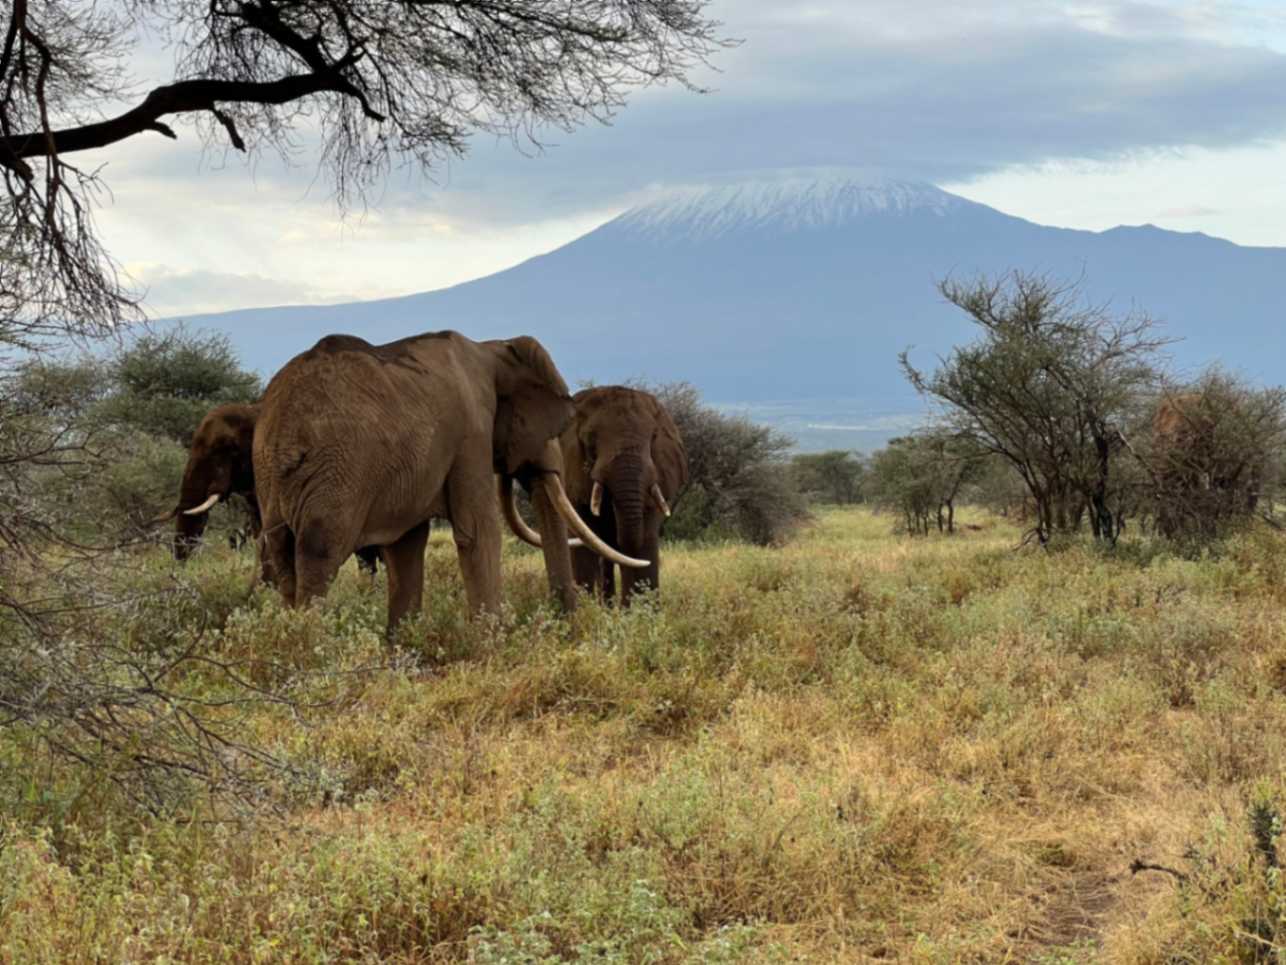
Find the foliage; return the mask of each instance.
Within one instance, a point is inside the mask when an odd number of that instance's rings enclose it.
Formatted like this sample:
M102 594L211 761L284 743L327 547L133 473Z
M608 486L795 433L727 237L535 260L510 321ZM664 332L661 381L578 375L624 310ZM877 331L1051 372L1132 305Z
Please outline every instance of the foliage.
M258 386L238 370L225 341L177 334L141 337L120 354L107 379L94 362L49 363L50 354L120 336L139 314L136 294L100 242L93 221L103 167L79 167L77 157L143 133L177 137L167 118L193 119L207 145L217 136L243 152L274 148L293 160L301 134L313 135L341 206L363 199L398 162L422 171L460 152L474 130L535 139L539 130L610 118L632 88L685 79L721 42L701 0L467 0L453 3L230 0L209 5L177 0L113 2L31 0L9 4L0 54L0 517L0 742L29 754L19 769L36 801L45 800L31 775L75 765L58 779L89 812L106 789L156 813L191 804L205 815L220 794L252 806L267 795L267 777L301 773L242 736L245 715L264 703L298 714L293 695L250 684L239 668L206 653L204 607L181 629L163 625L193 592L170 574L158 582L138 573L150 560L130 530L90 543L114 527L95 515L112 503L132 518L151 497L152 469L170 465L202 413L214 402L253 396ZM174 52L175 77L113 117L103 110L140 96L128 67L133 52L158 40ZM6 949L0 957L59 957L56 950ZM12 914L11 895L0 891L0 915Z
M659 386L638 385L656 395L669 412L681 434L688 457L690 482L666 528L667 535L683 539L706 538L741 538L758 545L781 544L807 517L807 509L785 456L794 445L793 440L770 427L755 424L745 417L727 415L701 403L698 391L688 383L673 383Z
M1119 431L1139 393L1155 382L1158 353L1167 341L1152 334L1153 322L1145 316L1114 318L1101 309L1079 305L1076 287L1058 287L1044 277L1015 273L999 281L981 278L969 284L946 280L938 287L946 299L966 312L981 331L979 341L953 350L931 375L913 367L906 352L900 358L907 377L918 390L944 404L947 424L1011 463L1027 485L1037 515L1033 532L1045 544L1052 534L1074 532L1087 509L1093 535L1114 542L1121 529L1114 508L1120 490L1112 470L1119 457Z
M867 464L860 454L842 450L834 450L821 453L796 454L791 461L800 491L818 501L838 505L847 505L861 502L864 498L863 486L868 470Z
M261 392L258 376L241 368L237 357L224 335L195 333L178 326L162 334L148 332L119 344L106 358L87 354L65 357L38 356L17 365L9 383L13 392L8 407L34 437L60 440L74 449L75 458L29 466L30 506L57 520L52 529L92 543L143 536L146 522L173 502L186 459L190 437L208 410L226 402L253 402ZM215 529L244 523L241 512L224 509L215 514Z
M1214 369L1188 384L1168 386L1147 413L1150 417L1137 436L1143 441L1136 452L1147 471L1143 509L1155 522L1159 531L1169 538L1209 540L1221 536L1263 512L1272 513L1281 482L1283 452L1286 441L1286 389L1257 389L1226 373Z
M926 430L916 435L894 439L872 456L868 486L874 506L900 514L906 532L912 535L927 535L935 521L938 532L954 532L956 505L966 485L980 476L987 453L981 449L967 436L943 430Z
M187 448L194 431L206 413L219 404L255 402L263 390L258 376L241 368L239 358L223 333L192 333L180 326L161 333L148 332L131 339L109 363L113 390L104 401L99 417L113 424L127 426L157 437L168 438Z
M1009 461L992 453L983 457L977 469L977 473L970 490L970 502L1003 518L1019 521L1027 519L1030 496L1021 476Z

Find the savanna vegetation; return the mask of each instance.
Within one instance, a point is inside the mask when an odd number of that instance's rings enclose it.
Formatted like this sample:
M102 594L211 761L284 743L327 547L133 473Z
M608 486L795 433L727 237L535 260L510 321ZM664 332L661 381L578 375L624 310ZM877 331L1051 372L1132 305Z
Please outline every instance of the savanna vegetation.
M722 543L668 547L664 596L624 612L587 603L565 622L550 611L538 554L512 543L506 552L507 611L496 621L466 622L452 548L439 534L430 545L427 610L384 649L382 593L350 564L321 608L291 613L266 591L244 592L250 557L213 543L176 579L172 562L157 550L135 562L136 605L85 613L82 624L133 654L202 654L164 680L179 709L199 703L243 741L266 750L253 809L215 808L209 793L175 793L150 816L128 793L128 748L115 769L87 770L50 750L40 724L10 724L0 731L0 959L19 961L111 960L650 961L844 960L1205 962L1272 960L1286 945L1278 851L1286 726L1286 543L1267 529L1231 538L1216 557L1181 559L1158 542L1134 541L1111 553L1088 543L1014 553L1021 529L967 510L978 531L911 541L891 534L888 520L860 509L825 509L784 549ZM237 681L277 699L248 700Z
M3 481L0 624L0 960L633 962L842 960L1112 962L1274 961L1286 955L1286 888L1280 876L1286 695L1286 539L1272 526L1280 397L1215 372L1177 391L1125 393L1109 418L1059 394L1038 353L1008 332L950 357L951 376L1007 371L1046 406L1045 432L994 433L966 407L868 457L839 453L789 457L789 439L703 405L691 386L660 387L692 454L692 476L663 553L664 591L623 610L588 600L566 619L554 612L537 552L506 544L504 612L470 622L448 534L436 533L428 550L426 610L383 641L384 586L349 564L321 606L295 612L251 581L253 554L213 539L182 569L136 522L171 501L183 450L183 413L259 391L221 340L180 332L84 361L27 360L6 369L2 441L15 453ZM1042 439L1086 449L1062 470L1067 501L1041 504ZM1113 532L1075 530L1105 493ZM128 440L145 440L178 461L149 463ZM115 471L134 501L109 500Z

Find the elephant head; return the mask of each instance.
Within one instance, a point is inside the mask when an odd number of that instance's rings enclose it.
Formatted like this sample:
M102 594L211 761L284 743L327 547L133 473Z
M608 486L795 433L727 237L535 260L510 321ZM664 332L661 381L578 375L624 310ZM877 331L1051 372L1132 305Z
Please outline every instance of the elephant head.
M660 401L650 393L618 385L585 389L574 396L575 417L561 438L569 494L576 505L587 508L596 528L620 553L650 561L647 569L622 571L622 597L627 602L636 583L643 580L656 587L659 575L658 542L662 520L668 517L688 479L687 457L678 429Z
M493 438L493 464L500 481L500 501L507 521L517 535L543 550L551 590L567 611L575 607L575 596L567 529L569 523L580 538L571 544L588 546L592 552L628 568L641 568L647 561L613 551L576 512L563 481L568 471L559 439L577 411L566 385L547 352L535 339L525 336L506 341L485 343L497 356L496 409ZM541 531L536 534L523 523L513 503L513 483L516 479L531 495Z
M205 530L212 507L235 493L244 496L251 507L253 534L258 533L258 509L254 497L254 478L252 462L252 445L258 411L255 405L229 404L216 407L205 416L193 436L176 507L155 522L177 521L173 549L176 560L183 561L188 557Z

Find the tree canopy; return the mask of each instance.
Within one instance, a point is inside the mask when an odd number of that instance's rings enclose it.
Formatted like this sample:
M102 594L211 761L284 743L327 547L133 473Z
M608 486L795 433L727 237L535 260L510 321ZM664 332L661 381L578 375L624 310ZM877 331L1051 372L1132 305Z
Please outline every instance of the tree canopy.
M1044 543L1052 533L1076 529L1082 508L1088 508L1094 535L1114 540L1120 528L1111 507L1113 455L1119 449L1120 429L1142 392L1156 381L1160 349L1170 341L1155 334L1152 320L1145 316L1116 317L1100 308L1081 304L1076 286L1060 286L1041 276L1018 273L999 279L980 278L967 284L948 280L939 286L944 298L967 313L980 330L977 341L954 349L931 374L913 367L906 352L900 357L907 377L919 391L945 405L946 424L984 449L1006 459L1022 477L1038 510L1034 533Z

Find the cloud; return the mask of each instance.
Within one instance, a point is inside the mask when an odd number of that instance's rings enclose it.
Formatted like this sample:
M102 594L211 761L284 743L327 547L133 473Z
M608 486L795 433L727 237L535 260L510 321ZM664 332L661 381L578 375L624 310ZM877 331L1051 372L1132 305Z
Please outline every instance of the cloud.
M700 77L717 89L704 97L673 89L638 96L610 128L593 126L562 136L537 158L517 156L509 144L476 143L469 157L445 171L445 191L427 191L424 202L458 219L500 223L527 220L539 212L605 204L653 182L687 181L740 169L817 166L874 166L937 181L959 181L1011 166L1067 157L1101 159L1191 146L1218 148L1286 137L1280 91L1286 88L1286 56L1265 46L1234 42L1236 17L1210 18L1211 6L1128 3L1029 3L989 3L897 3L767 4L722 4L729 32L746 38L742 47L716 58L724 72Z
M355 300L360 296L352 292L325 291L310 285L254 274L240 274L203 270L185 270L157 264L126 265L126 270L136 283L146 289L148 306L158 315L189 314L221 310L231 301L235 303L261 305L310 304L342 303Z
M1192 145L1218 148L1286 136L1280 93L1286 86L1286 57L1268 44L1278 38L1286 49L1286 18L1264 6L1231 2L1143 2L1139 0L976 0L966 5L954 0L823 0L785 5L776 0L719 0L711 8L742 45L713 57L719 71L701 71L695 79L716 89L703 97L678 88L640 92L609 128L593 123L572 133L544 132L545 151L525 156L506 140L475 138L468 156L435 170L436 183L395 174L376 201L381 209L417 210L441 224L516 224L608 207L650 183L685 181L747 168L872 165L938 181L959 181L1013 165L1070 157L1096 159ZM221 182L247 174L239 157L196 173L192 154L166 143L142 161L138 173L156 181L190 178ZM311 161L290 170L267 158L254 173L261 187L317 203L328 199Z
M1192 205L1167 209L1157 213L1154 220L1161 221L1172 219L1205 218L1218 216L1224 213L1222 210L1202 205Z
M166 263L182 274L152 281L155 301L178 306L180 295L214 298L218 285L200 289L200 277L243 279L228 290L264 298L333 299L342 291L369 297L435 288L491 271L563 242L660 188L779 168L862 167L954 184L1022 166L1035 167L1064 158L1104 161L1263 144L1286 136L1286 8L1258 0L915 0L807 0L717 0L710 9L743 44L713 57L717 70L702 70L694 79L714 91L701 96L679 88L640 91L609 127L592 123L571 133L544 131L545 150L520 152L509 141L476 136L466 158L437 167L428 178L396 170L363 213L340 225L308 131L299 131L297 165L268 156L250 160L218 148L203 157L194 130L180 124L180 142L145 135L103 152L86 166L107 162L104 176L117 201L101 217L112 249L125 261ZM1180 197L1162 201L1156 208L1189 205Z

